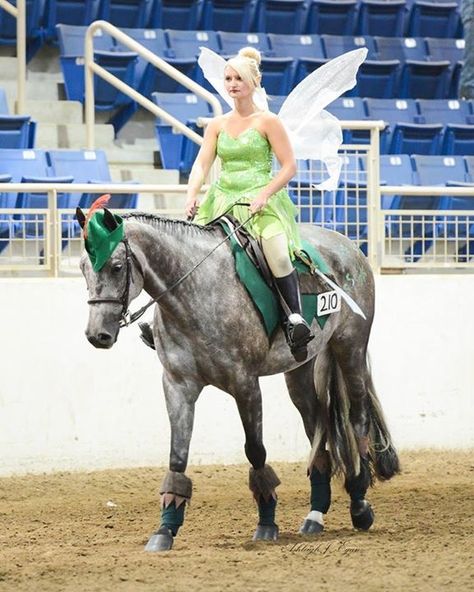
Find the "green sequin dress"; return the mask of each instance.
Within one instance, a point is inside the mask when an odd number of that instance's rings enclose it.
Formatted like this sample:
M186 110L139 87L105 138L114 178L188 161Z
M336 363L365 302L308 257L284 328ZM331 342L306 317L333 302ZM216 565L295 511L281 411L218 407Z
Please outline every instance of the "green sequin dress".
M220 176L217 182L212 184L196 215L195 222L204 225L226 212L233 203L250 203L271 180L272 153L269 141L255 128L249 128L235 138L224 131L220 131L217 142L217 154L221 160L222 167ZM283 189L272 195L264 209L255 215L246 227L252 236L267 239L284 232L287 237L290 255L293 259L293 254L301 248L300 236L295 219L297 212L286 191ZM247 206L235 206L229 213L243 223L251 215Z

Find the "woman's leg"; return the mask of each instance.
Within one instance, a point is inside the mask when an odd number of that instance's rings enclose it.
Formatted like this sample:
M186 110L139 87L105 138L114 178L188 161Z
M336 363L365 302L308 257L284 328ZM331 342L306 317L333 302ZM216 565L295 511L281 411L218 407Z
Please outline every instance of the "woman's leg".
M289 254L288 243L285 234L280 234L267 238L261 238L263 251L271 271L275 279L275 283L286 306L284 311L287 318L284 324L287 341L294 356L297 361L304 361L307 356L307 344L313 337L310 328L302 316L302 305L297 272L293 267Z

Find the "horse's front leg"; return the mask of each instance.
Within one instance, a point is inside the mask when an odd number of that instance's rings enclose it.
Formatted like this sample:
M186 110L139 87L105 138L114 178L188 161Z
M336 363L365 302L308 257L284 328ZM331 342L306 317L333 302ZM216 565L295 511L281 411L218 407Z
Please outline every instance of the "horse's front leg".
M192 493L192 480L184 474L187 466L189 449L193 426L195 406L196 401L202 389L203 385L189 379L176 376L164 371L163 376L163 385L168 414L171 428L171 444L169 470L164 479L160 488L161 500L161 520L159 528L150 538L145 548L148 551L163 551L171 549L173 540L184 521L184 514L186 502L190 500Z
M262 427L262 403L260 387L257 378L249 380L243 385L233 391L245 433L245 453L251 465L249 476L249 487L252 492L258 506L259 521L252 540L276 540L278 536L278 527L275 522L275 516L277 500L276 487L280 484L280 480L270 465L265 464L266 452L263 442Z

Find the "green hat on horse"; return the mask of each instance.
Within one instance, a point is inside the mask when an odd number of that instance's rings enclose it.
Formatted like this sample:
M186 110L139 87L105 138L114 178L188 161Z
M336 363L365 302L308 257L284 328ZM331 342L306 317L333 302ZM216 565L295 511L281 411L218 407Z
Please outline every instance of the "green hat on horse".
M85 247L91 261L93 269L96 273L101 270L116 248L118 244L122 241L124 234L124 227L123 220L120 216L113 214L104 207L110 199L110 195L103 195L96 200L91 206L86 217L80 208L76 208L76 217L83 231L85 242Z

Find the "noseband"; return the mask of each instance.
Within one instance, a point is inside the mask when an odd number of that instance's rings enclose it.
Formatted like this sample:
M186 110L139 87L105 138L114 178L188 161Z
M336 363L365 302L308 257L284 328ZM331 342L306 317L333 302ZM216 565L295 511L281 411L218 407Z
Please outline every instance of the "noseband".
M120 298L111 297L99 298L93 298L88 300L88 304L104 304L102 303L118 304L122 306L120 325L120 328L127 326L130 322L130 314L128 309L130 288L132 279L132 256L140 267L137 259L134 255L131 249L127 238L123 238L122 241L125 247L126 274L124 290Z

